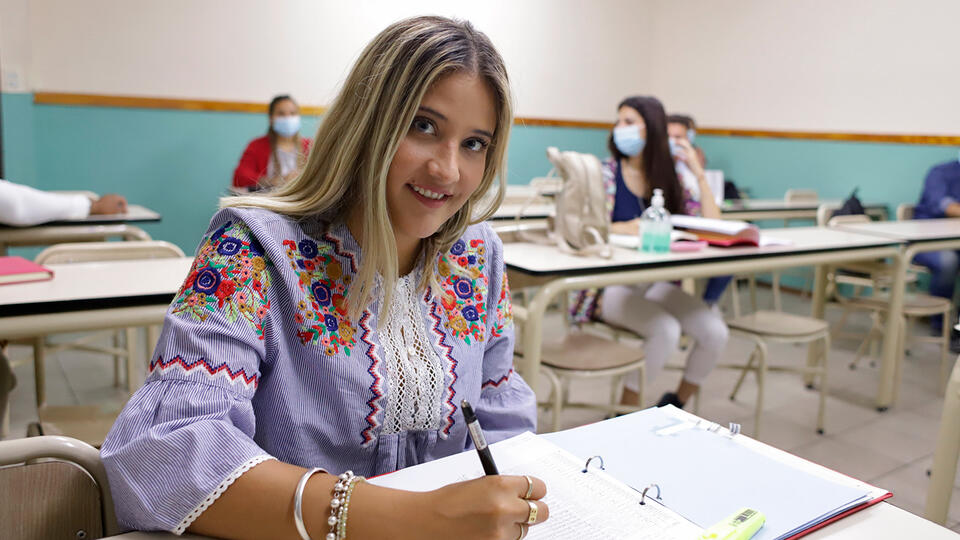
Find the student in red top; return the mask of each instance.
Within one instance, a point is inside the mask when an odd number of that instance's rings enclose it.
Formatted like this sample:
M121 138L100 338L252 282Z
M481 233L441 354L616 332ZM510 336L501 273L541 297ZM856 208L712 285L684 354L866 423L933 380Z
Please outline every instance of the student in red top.
M298 105L290 95L278 95L271 100L268 110L270 124L266 135L250 142L244 152L234 173L232 187L253 190L275 187L293 178L300 173L308 155L311 141L299 135L301 125Z

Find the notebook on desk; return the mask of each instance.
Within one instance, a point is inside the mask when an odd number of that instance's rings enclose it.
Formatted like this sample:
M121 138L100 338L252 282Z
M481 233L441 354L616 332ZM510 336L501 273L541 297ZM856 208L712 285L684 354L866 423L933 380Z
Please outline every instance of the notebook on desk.
M0 285L48 280L53 278L53 273L50 269L18 256L0 256Z
M502 474L531 475L544 480L548 487L544 500L550 508L549 520L529 528L528 539L563 540L621 539L626 540L696 540L703 530L659 502L652 491L646 496L599 469L599 459L589 463L541 437L528 432L491 445L490 449ZM467 451L453 456L411 467L386 475L370 479L373 484L407 490L422 491L436 489L448 484L480 477L483 473L476 451Z
M665 505L701 527L709 527L743 506L753 508L766 514L766 523L753 540L776 540L798 538L843 517L892 496L888 491L869 485L741 435L731 435L729 430L673 407L650 409L610 420L542 436L575 455L604 454L606 472L634 488L656 482L662 489L662 500Z

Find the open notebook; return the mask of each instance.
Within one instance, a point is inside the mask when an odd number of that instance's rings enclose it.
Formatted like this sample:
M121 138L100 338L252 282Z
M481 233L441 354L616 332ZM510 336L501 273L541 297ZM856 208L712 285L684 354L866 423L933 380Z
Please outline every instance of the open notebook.
M502 474L525 474L541 478L548 485L548 492L544 500L550 508L550 516L547 521L530 528L527 539L576 540L604 540L614 538L626 540L695 540L703 530L661 504L650 493L646 497L598 468L594 459L587 468L586 462L540 436L528 432L489 446ZM406 490L427 491L452 483L482 476L483 472L476 451L469 451L409 468L369 480L373 484Z
M767 522L752 540L777 540L799 537L840 518L891 496L888 491L869 485L742 435L732 435L728 429L671 406L665 406L543 436L577 456L603 454L607 473L635 488L655 482L662 488L662 503L701 527L709 527L743 507L753 508L765 514Z

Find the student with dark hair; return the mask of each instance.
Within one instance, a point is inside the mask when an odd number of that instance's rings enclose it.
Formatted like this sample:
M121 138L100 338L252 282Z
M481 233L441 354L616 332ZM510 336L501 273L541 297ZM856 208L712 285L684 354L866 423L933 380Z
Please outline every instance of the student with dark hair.
M960 160L953 160L935 166L928 172L920 199L915 208L914 219L960 218ZM960 261L960 251L921 252L914 258L915 262L928 268L931 272L930 295L953 299ZM931 318L931 331L936 335L941 335L943 324L951 324L951 321L943 321L940 315ZM954 330L951 342L951 351L960 352L960 335Z
M723 352L729 332L721 317L700 300L685 293L673 283L661 282L652 284L611 286L599 291L581 291L573 304L573 318L577 321L596 319L615 326L628 329L645 338L646 376L650 381L658 374L671 354L678 349L681 332L695 339L679 388L662 396L659 405L672 404L682 407L701 385ZM719 218L720 212L706 182L703 170L687 142L682 143L684 161L697 181L702 195L699 202L680 183L669 147L664 109L656 97L634 96L622 101L618 108L618 119L608 141L611 158L604 162L603 169L612 219L612 232L637 235L640 217L655 189L663 190L666 209L673 214L701 215L712 218ZM635 379L627 379L623 400L624 404L638 404L639 382Z
M299 106L290 95L277 95L271 101L268 108L269 125L266 135L253 140L248 144L234 173L233 187L254 190L275 187L292 179L303 169L311 144L311 139L299 136L301 125Z
M670 114L668 118L667 130L671 143L671 149L678 164L678 176L681 170L689 175L689 168L681 167L680 148L681 140L689 143L695 152L701 166L706 167L706 159L703 150L699 147L694 145L696 130L696 124L692 116L680 114ZM703 301L712 306L717 304L732 279L732 276L716 276L707 280L703 296Z

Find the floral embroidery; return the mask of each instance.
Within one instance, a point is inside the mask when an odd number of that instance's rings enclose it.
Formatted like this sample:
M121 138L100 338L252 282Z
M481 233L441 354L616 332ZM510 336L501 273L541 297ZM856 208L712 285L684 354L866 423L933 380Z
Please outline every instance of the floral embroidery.
M306 301L298 302L298 310L293 319L300 325L299 338L304 345L308 343L321 346L327 355L336 355L342 350L348 357L356 341L355 337L356 329L347 316L346 289L351 277L344 274L343 266L332 248L325 244L319 245L311 239L304 239L297 242L290 240L283 241L291 268L297 273L299 286L306 296Z
M504 273L502 285L498 301L495 308L496 320L492 326L491 333L491 337L498 337L502 336L504 331L513 325L512 304L510 299L509 286L506 273Z
M266 269L268 263L262 247L246 226L228 221L206 239L191 267L190 272L173 303L171 313L191 316L194 320L205 321L213 312L220 311L227 321L232 323L242 318L255 331L259 339L263 340L263 321L271 305L266 295L270 284L270 276Z
M483 272L485 265L485 248L483 240L473 239L468 242L460 239L452 246L447 254L442 254L438 263L438 274L443 293L440 301L447 314L447 319L444 324L454 337L462 338L469 346L472 338L474 342L483 342L486 322L485 298L488 284L487 277Z

